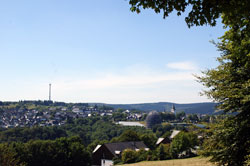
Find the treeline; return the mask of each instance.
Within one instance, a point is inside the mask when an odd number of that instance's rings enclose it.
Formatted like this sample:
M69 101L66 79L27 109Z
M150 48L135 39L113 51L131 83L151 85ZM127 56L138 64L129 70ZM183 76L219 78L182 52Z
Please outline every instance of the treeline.
M23 128L15 128L7 129L0 131L0 143L9 142L27 142L30 140L54 140L57 138L63 137L67 137L68 136L67 131L63 129L60 127L54 126L56 127L41 127Z
M43 127L20 128L4 129L0 130L0 166L45 166L58 166L91 165L91 155L96 145L108 142L113 141L127 130L132 130L141 135L148 135L145 133L153 134L153 132L142 127L127 127L116 125L106 118L96 117L91 117L89 118L85 118L72 120L71 122L63 126Z
M4 129L0 130L0 143L9 142L27 142L31 140L54 140L61 137L65 137L78 136L81 138L84 145L88 145L96 140L105 140L110 141L111 139L120 135L126 130L131 129L140 133L149 133L153 131L149 130L145 130L145 128L139 127L127 127L115 125L109 119L98 117L91 117L89 118L81 118L69 121L66 125L61 126L41 127L37 127L39 126L28 128L26 127L22 128L18 128Z
M0 165L7 166L66 166L76 166L80 165L85 166L91 165L91 154L93 150L97 144L108 142L106 141L99 141L97 140L87 146L84 145L82 140L78 135L73 137L64 137L58 138L54 140L31 140L25 143L19 142L4 143L0 144ZM126 130L119 136L114 138L109 142L143 141L150 149L149 151L143 150L135 151L127 149L121 155L121 156L113 159L115 164L120 163L132 163L142 161L164 160L167 159L178 158L180 153L184 151L188 152L188 156L195 155L190 151L194 146L198 145L198 140L196 135L192 133L188 132L180 132L173 140L170 144L166 144L158 146L155 145L157 138L154 133L148 134L139 133L132 130Z
M160 160L164 159L177 158L179 153L186 150L190 153L190 149L199 143L197 141L197 136L189 132L184 128L178 127L184 131L177 135L171 143L172 144L156 146L157 137L169 137L171 133L170 131L177 128L169 124L160 124L156 125L150 130L143 127L127 127L113 124L107 117L90 117L88 118L81 118L69 121L65 126L42 127L20 128L4 129L0 130L0 166L29 166L33 165L40 166L44 165L48 166L81 165L91 165L91 155L95 147L100 144L111 142L143 141L150 151L141 150L137 152L125 151L120 158L114 159L115 163L128 163L146 160Z
M184 112L179 112L175 114L168 112L161 112L160 115L164 123L165 122L184 122L191 123L206 122L210 122L211 118L213 119L219 115L208 115L198 116L198 114L187 114Z
M30 141L26 143L16 143L18 142L6 143L0 144L0 165L3 166L60 166L79 166L77 165L87 166L91 164L91 154L86 149L82 142L81 137L74 137L66 138L62 137L55 140L40 140Z
M129 129L133 130L139 133L145 134L150 134L154 133L158 137L169 135L171 130L175 129L182 130L187 130L184 126L180 125L174 126L167 123L154 125L151 130L140 127L132 127L116 125L111 121L109 117L102 117L98 116L96 117L83 118L73 119L68 119L67 123L62 126L40 127L39 126L18 128L19 127L9 129L5 129L1 128L0 131L0 143L9 142L27 142L31 140L54 140L58 138L63 137L79 136L82 140L84 145L88 145L96 140L105 140L110 141L111 139L120 135L125 131Z
M54 140L58 138L63 137L79 136L82 140L84 145L87 145L97 140L104 140L109 141L116 137L120 135L125 131L130 129L139 133L144 134L152 134L154 133L156 137L160 137L164 136L169 135L171 130L176 129L181 130L185 130L185 127L181 126L182 125L173 126L169 124L158 124L153 126L152 130L146 129L143 127L133 127L116 125L107 118L105 117L90 117L88 118L80 118L73 120L74 119L69 120L67 124L60 126L43 127L35 126L30 128L26 127L20 128L0 129L0 143L9 142L27 142L31 140Z

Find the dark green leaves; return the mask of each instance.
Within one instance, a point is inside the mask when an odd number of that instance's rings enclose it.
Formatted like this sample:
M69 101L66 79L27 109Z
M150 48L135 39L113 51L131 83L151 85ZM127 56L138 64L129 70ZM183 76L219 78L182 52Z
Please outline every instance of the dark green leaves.
M185 12L188 8L188 16L184 19L189 27L196 25L196 26L200 26L208 24L209 25L214 26L216 25L216 21L221 15L225 15L224 23L241 21L242 18L249 16L250 6L250 0L240 0L242 1L234 0L178 0L156 0L158 1L152 0L130 0L129 3L131 6L131 11L139 13L141 12L141 9L153 9L157 13L163 12L163 18L167 18L171 12L176 11L178 16Z

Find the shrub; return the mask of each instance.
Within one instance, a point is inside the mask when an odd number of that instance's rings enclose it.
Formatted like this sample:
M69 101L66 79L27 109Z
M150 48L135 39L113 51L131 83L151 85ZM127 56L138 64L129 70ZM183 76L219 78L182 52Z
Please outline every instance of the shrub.
M137 151L137 157L136 162L144 161L147 160L148 152L145 150L143 149L139 149L141 150Z
M132 163L136 162L137 156L137 152L133 150L129 149L127 149L123 151L122 154L122 162L125 163Z
M170 151L172 158L178 158L178 155L181 153L185 151L189 153L190 153L191 148L193 148L196 144L197 146L198 140L196 135L192 133L180 132L173 140L171 143L170 147Z
M156 150L158 159L160 160L164 160L169 159L171 158L170 149L170 145L168 144L161 144Z

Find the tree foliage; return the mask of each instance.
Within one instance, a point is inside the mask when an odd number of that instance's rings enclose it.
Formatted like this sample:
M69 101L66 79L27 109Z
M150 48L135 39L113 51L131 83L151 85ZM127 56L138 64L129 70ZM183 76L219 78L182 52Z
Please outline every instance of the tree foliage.
M20 160L17 156L17 154L13 149L9 148L8 144L4 143L6 144L0 144L0 166L24 166L26 165L22 162L20 162Z
M27 142L32 139L36 139L49 140L47 139L53 140L60 137L64 137L68 135L67 134L66 131L61 128L54 126L56 127L35 127L37 126L30 128L13 128L0 132L0 142L9 142L14 141L23 142Z
M220 108L227 112L237 112L240 114L237 116L249 117L250 101L250 28L249 19L247 22L246 19L242 25L236 25L231 29L227 31L223 37L221 37L221 42L216 44L218 48L221 53L221 57L217 58L220 64L217 68L209 70L204 72L205 76L201 77L198 77L205 86L210 89L204 92L207 96L219 102L220 102L219 108Z
M122 162L125 163L132 163L136 162L137 154L137 152L133 150L129 149L127 149L123 151L122 156Z
M21 142L27 142L31 140L54 140L61 137L79 136L83 141L84 145L86 146L96 140L111 140L112 138L120 136L123 132L130 129L135 131L138 133L153 133L149 130L145 130L145 128L140 127L126 126L114 125L111 121L103 119L99 117L94 117L92 118L80 118L72 121L72 123L61 126L41 127L30 127L6 129L2 131L0 129L0 143L7 142L14 142L12 141Z
M139 13L141 12L141 9L153 9L157 13L162 12L165 19L171 13L175 11L178 16L187 11L188 15L185 18L186 24L190 27L194 25L198 25L198 26L207 24L212 26L216 26L216 20L222 15L224 15L226 20L231 23L234 22L241 22L243 17L249 17L250 5L249 0L239 0L241 1L235 0L195 0L156 0L158 1L150 0L130 0L129 3L131 6L131 11Z
M146 146L151 149L154 149L156 144L157 138L155 134L153 133L148 133L140 135L140 140L143 141Z
M79 137L71 137L69 138L61 138L54 140L40 140L30 141L26 143L16 143L14 142L10 144L0 144L1 164L4 166L12 165L10 166L20 166L23 162L27 166L69 166L67 165L76 166L80 165L85 166L90 165L91 158L89 152L87 152ZM2 150L3 150L3 158L2 158ZM4 145L5 149L2 149Z
M120 136L113 139L112 138L112 142L124 142L137 141L141 141L140 136L138 133L132 130L125 130Z
M178 158L178 155L183 152L186 151L188 153L190 153L191 148L194 148L198 143L197 135L196 135L192 133L180 132L177 136L176 135L171 143L170 148L171 157L172 156L174 158Z
M159 160L163 160L170 159L171 158L170 149L170 145L168 144L160 144L158 148L156 149L158 158Z
M250 119L239 121L232 117L229 118L224 120L223 121L223 122L216 125L211 128L207 135L208 139L205 140L204 144L204 148L201 154L205 156L212 156L211 162L212 161L216 162L220 165L225 165L236 166L243 165L245 161L246 162L247 162L249 154L250 154L250 132L249 134L250 128Z
M204 154L212 156L212 161L218 162L221 165L243 165L249 152L249 148L250 114L250 11L248 17L243 17L240 21L230 20L225 14L223 18L225 25L230 28L221 38L221 42L215 44L222 55L217 59L220 65L214 69L205 71L203 77L199 77L200 81L209 89L203 92L204 94L220 103L218 107L226 112L237 112L236 116L230 119L224 121L216 127L216 130L213 130L211 136L205 145ZM211 148L209 144L215 145ZM242 13L237 14L242 16ZM249 146L242 146L246 144Z

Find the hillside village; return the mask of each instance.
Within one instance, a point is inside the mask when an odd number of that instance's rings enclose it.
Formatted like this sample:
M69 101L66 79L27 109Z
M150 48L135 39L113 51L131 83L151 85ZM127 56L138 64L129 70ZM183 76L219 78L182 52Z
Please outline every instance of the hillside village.
M109 117L113 121L117 122L117 124L126 125L132 125L124 122L127 121L143 121L147 115L147 113L143 111L128 110L122 109L114 109L111 107L93 105L89 105L85 103L76 104L56 103L47 103L47 101L25 101L21 102L12 102L8 103L0 102L0 127L3 128L24 127L41 126L60 126L65 124L73 119L80 118L86 118L96 116L105 117ZM188 121L193 123L197 123L199 121L212 121L213 116L209 116L205 114L189 114L187 115L183 112L176 115L171 108L172 114L168 114L170 112L166 112L167 114L162 114L163 122L165 118L165 121L179 122Z
M12 102L12 104L8 104L0 107L0 127L5 128L21 127L44 126L59 126L63 125L72 119L81 118L85 118L93 116L108 116L112 117L115 111L111 108L100 107L94 106L88 106L88 104L74 105L75 104L70 105L60 106L45 106L37 105L35 106L30 103L22 107L15 103L15 106ZM123 110L126 116L124 120L140 120L144 113L133 113L128 110Z

